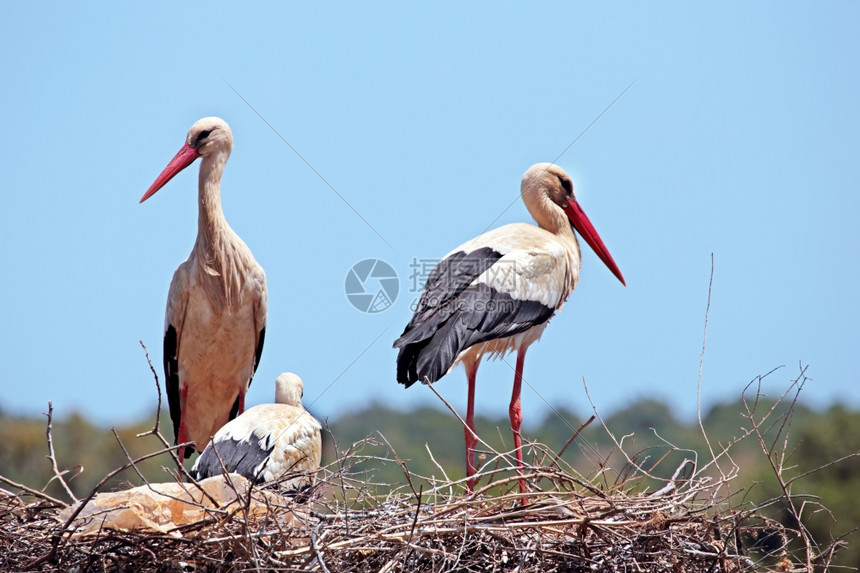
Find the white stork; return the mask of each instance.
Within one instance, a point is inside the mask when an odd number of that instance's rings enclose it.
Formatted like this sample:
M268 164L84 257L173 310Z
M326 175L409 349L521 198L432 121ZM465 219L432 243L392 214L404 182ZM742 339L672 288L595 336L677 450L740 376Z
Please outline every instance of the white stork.
M291 473L297 476L287 480L280 487L286 490L300 490L312 484L320 465L321 455L321 425L302 405L303 384L299 376L292 373L283 373L276 380L275 404L261 404L251 408L222 427L196 461L190 473L197 480L222 474L224 470L241 474L253 483L271 482Z
M436 382L458 363L463 363L469 381L465 435L467 478L475 475L474 450L477 441L473 422L476 372L483 356L501 356L510 351L517 351L514 383L509 412L518 465L522 466L520 427L522 419L520 395L524 359L529 346L540 338L550 318L560 309L577 284L581 263L581 254L574 229L579 233L618 279L625 284L622 274L576 199L570 177L558 165L539 163L528 169L522 178L521 194L526 206L538 225L514 223L487 232L456 248L437 264L428 277L415 313L394 347L399 349L397 360L397 381L408 387L418 381ZM469 492L474 489L474 479L467 479ZM525 482L520 480L520 491L525 492Z
M198 195L198 229L196 241L189 257L177 268L170 285L166 312L163 357L167 392L176 443L194 442L196 448L178 449L180 462L189 457L195 449L202 451L212 435L228 421L244 411L245 396L259 362L265 337L267 310L267 293L265 273L241 238L230 228L222 212L220 197L220 180L233 146L232 132L226 122L216 116L198 120L188 132L185 144L141 198L141 204L197 158L201 158Z

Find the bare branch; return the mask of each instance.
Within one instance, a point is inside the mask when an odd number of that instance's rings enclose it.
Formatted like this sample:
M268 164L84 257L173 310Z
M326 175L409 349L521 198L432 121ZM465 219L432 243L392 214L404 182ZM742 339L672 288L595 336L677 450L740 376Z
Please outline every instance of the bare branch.
M4 476L0 475L0 481L14 488L22 490L28 494L50 502L60 507L67 507L69 504L51 496L39 490L31 488L23 484L14 481Z
M148 432L138 434L137 437L143 437L149 435L155 435L160 438L164 446L168 446L169 445L160 433L159 427L160 425L160 415L162 407L162 395L158 375L153 365L147 348L143 341L139 340L141 346L145 353L146 360L155 382L157 393L157 403L155 423L153 429Z
M556 454L551 463L552 464L556 464L571 443L576 440L576 439L584 429L594 421L595 417L593 414L591 417L582 424L577 429L565 443L558 453Z
M53 406L50 400L48 406L46 434L49 453L47 457L50 461L54 477L61 485L74 504L78 500L62 475L68 471L60 472L56 461L56 457L54 449L52 431L52 424Z

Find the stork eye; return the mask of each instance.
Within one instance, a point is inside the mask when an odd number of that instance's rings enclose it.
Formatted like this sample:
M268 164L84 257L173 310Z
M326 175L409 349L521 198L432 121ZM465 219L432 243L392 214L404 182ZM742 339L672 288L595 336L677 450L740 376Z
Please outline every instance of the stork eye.
M571 181L567 178L560 177L559 179L562 186L567 196L571 196L573 194L573 190Z
M213 130L214 129L208 129L210 130L205 130L199 133L194 143L195 148L200 146L205 139L209 137Z

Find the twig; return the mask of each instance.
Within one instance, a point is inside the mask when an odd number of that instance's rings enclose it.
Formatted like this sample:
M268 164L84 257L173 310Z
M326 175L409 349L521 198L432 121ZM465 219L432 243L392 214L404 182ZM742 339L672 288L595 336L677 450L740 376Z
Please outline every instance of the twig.
M60 472L57 463L53 444L52 431L52 422L53 406L51 401L48 402L47 425L46 432L48 449L49 451L48 459L50 460L54 476L59 482L66 492L72 501L74 503L78 502L78 499L74 494L63 477L64 472Z
M443 466L437 462L430 448L429 449L429 444L425 442L425 448L432 462L441 472L445 482L449 482L451 481L447 474Z
M393 447L381 431L376 431L377 435L384 441L392 455L394 456L395 460L402 468L408 484L414 495L420 495L416 491L412 479L411 474L405 462L397 453Z
M711 304L714 273L714 254L712 251L711 256L711 266L706 307L704 317L704 321L702 347L699 364L699 368L697 380L697 419L700 430L714 464L723 479L726 480L726 475L718 463L716 463L717 457L715 453L703 424L702 409L702 399L701 401L703 370L707 341L709 312Z
M556 464L566 450L569 445L577 438L584 429L594 421L595 417L593 414L588 420L583 423L565 443L561 449L555 456L552 461L550 465Z
M111 431L115 438L118 444L123 451L126 457L132 465L132 467L137 474L140 479L147 483L148 482L142 473L137 467L133 460L133 459L117 433L116 429L112 427Z
M423 484L422 484L416 497L417 498L414 516L410 530L409 536L404 545L409 548L408 550L403 558L402 562L405 566L408 562L410 557L414 551L414 547L412 543L415 531L420 514L423 490ZM388 562L390 563L394 560Z
M14 481L4 476L0 475L0 481L10 486L23 491L29 494L62 507L68 507L69 504L51 496L39 490L34 489Z
M798 531L805 550L807 571L813 571L813 559L816 552L813 547L813 542L801 518L802 507L799 511L794 502L794 497L790 490L790 482L783 477L784 447L780 454L778 461L774 459L775 455L774 449L776 442L787 428L784 420L778 431L773 443L769 446L765 440L765 433L761 429L762 424L774 411L777 406L785 396L785 393L765 415L757 420L755 416L755 407L750 408L745 398L743 402L746 410L746 417L750 422L758 443L768 462L782 494L782 501L791 515L798 525ZM802 368L799 376L791 386L797 386L794 399L791 404L790 411L795 407L797 397L803 384L800 380L804 377L805 368ZM760 393L757 391L756 404Z
M411 543L418 520L420 513L421 504L423 489L423 484L422 484L416 497L417 498L415 512L415 516L410 529L410 534L407 543Z
M324 561L322 553L319 549L317 545L317 541L315 532L311 530L310 537L310 543L315 555L318 562L323 573L331 573L327 567Z
M631 458L623 446L623 442L627 436L622 436L620 442L610 429L597 410L597 406L591 396L585 377L582 377L584 390L594 413L594 415L600 422L602 426L625 459L630 466L644 475L648 475L648 472L639 464Z
M188 482L192 484L217 507L218 505L214 498L199 485L186 469L184 465L184 460L179 460L177 452L180 447L187 447L194 442L187 442L171 446L167 439L162 435L159 428L160 424L160 414L162 406L162 398L159 380L157 373L153 365L147 348L143 341L139 340L141 346L145 353L146 360L155 382L157 394L157 403L155 424L151 430L135 435L139 438L151 435L155 436L163 446L162 452L168 452L177 467L177 473L174 477L180 482L182 477Z
M143 341L139 339L139 343L144 350L147 363L153 375L155 382L157 393L157 405L155 422L152 430L137 435L137 437L143 437L149 435L155 435L159 437L166 447L169 445L160 433L159 427L160 425L160 414L162 406L162 395L158 375L153 365L147 348Z

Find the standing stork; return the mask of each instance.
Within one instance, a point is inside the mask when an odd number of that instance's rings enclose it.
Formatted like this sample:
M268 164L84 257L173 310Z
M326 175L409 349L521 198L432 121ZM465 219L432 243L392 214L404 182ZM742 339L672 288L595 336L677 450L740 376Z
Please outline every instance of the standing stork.
M524 360L528 347L540 338L551 317L560 309L577 284L581 265L581 254L574 228L622 283L626 284L618 267L576 199L570 177L557 165L540 162L528 169L522 178L521 197L538 226L521 223L510 224L487 232L456 248L437 264L428 277L413 317L393 346L399 349L397 360L397 381L408 387L418 381L436 382L458 363L464 363L468 382L468 394L465 437L467 486L473 492L475 471L474 451L477 441L474 425L475 379L482 356L501 356L510 351L517 351L514 383L509 412L517 462L521 471L522 461L520 428L522 420L520 393ZM525 482L519 479L520 492L525 492Z
M275 403L254 406L222 427L196 461L190 473L197 480L221 474L225 471L239 473L255 484L277 480L286 475L295 475L280 485L283 490L300 490L313 484L321 459L321 424L302 406L303 384L299 376L292 373L283 373L276 380Z
M198 229L196 241L189 257L175 271L169 290L166 313L163 355L167 392L176 445L194 441L194 448L179 447L180 461L190 457L195 448L201 452L220 427L244 411L244 399L260 359L265 335L267 311L267 291L264 271L240 237L228 225L221 208L220 180L233 146L232 134L227 122L214 116L198 120L188 132L185 144L165 168L140 200L145 201L197 158L201 158L198 192Z

